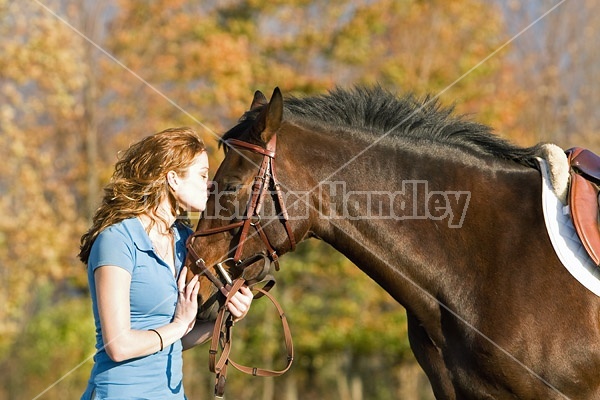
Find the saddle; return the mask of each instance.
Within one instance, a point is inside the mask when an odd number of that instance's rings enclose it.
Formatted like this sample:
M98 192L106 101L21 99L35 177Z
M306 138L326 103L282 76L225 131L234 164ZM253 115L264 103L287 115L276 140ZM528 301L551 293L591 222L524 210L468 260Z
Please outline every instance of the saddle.
M568 197L571 218L578 236L587 252L596 265L600 267L600 157L589 150L577 147L565 151L569 163L570 185Z

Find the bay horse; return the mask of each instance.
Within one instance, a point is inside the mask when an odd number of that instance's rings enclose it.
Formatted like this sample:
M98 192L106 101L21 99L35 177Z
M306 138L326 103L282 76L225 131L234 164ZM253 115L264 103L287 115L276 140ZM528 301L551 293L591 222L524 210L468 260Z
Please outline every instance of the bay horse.
M221 139L226 154L214 177L215 189L210 193L205 214L188 246L206 262L201 271L189 253L187 262L193 273L202 272L199 300L201 318L213 320L224 298L217 290L225 270L235 278L244 272L238 264L266 266L294 248L294 244L312 237L325 241L348 258L406 308L410 346L427 376L437 399L600 399L600 300L569 275L554 252L545 227L541 204L540 172L535 161L542 144L522 148L493 134L489 127L467 120L430 98L419 99L412 95L399 97L379 87L357 87L349 90L335 89L327 94L303 98L285 98L277 88L269 101L258 91L249 110Z

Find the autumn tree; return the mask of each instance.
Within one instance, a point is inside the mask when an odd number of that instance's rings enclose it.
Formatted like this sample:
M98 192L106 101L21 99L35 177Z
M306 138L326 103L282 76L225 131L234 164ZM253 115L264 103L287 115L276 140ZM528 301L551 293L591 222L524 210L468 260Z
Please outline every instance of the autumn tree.
M81 67L80 41L61 23L29 3L9 2L4 8L0 26L3 50L0 54L0 87L2 98L0 121L0 156L3 161L0 167L0 185L3 190L0 217L0 231L2 235L0 242L0 258L4 264L1 295L3 304L1 321L15 321L12 317L19 319L16 312L30 295L35 282L51 279L61 279L75 272L66 266L73 265L73 248L66 249L64 239L81 227L78 221L77 190L81 176L78 171L80 144L77 124L84 109L80 105L77 96L84 82L84 72Z
M17 398L25 390L44 389L52 375L35 385L23 372L31 366L22 352L36 344L20 342L30 322L68 294L77 294L85 285L84 271L76 259L78 239L85 226L85 207L81 205L83 186L86 182L82 156L85 114L89 111L82 102L88 77L83 39L64 23L34 2L1 1L0 6L0 97L2 101L0 105L0 185L3 194L0 200L0 261L1 265L0 296L3 306L0 312L0 368L6 384L0 385L8 398ZM74 16L76 9L72 6L61 9L58 2L48 2L48 6ZM73 348L62 353L67 357L82 357L88 350ZM53 363L53 354L47 356L46 362ZM41 354L28 360L41 361Z
M527 33L519 35L514 41L509 59L513 65L519 65L515 78L515 93L528 93L530 105L514 115L518 125L532 134L532 141L552 141L566 148L577 145L600 151L600 117L596 109L600 99L600 93L597 88L600 64L600 55L596 50L596 39L600 33L600 25L597 17L600 12L600 3L595 0L584 0L577 2L546 0L533 2L498 2L503 8L508 36L518 35L520 31L531 25Z

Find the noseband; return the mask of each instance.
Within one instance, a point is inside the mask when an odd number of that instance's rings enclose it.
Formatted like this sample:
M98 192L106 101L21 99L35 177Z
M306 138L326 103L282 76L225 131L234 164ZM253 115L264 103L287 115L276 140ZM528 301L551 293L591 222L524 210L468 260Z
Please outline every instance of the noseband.
M203 230L199 229L190 236L187 246L189 253L197 266L200 270L200 274L205 274L219 289L223 286L222 281L209 271L203 261L192 248L193 238L200 236L208 236L241 228L240 238L233 258L227 259L216 264L216 269L226 282L231 284L231 279L223 267L223 263L231 260L239 267L244 268L263 258L265 262L265 273L269 268L271 260L275 265L275 269L279 271L279 258L277 253L263 229L260 214L266 194L272 188L272 194L280 210L279 219L284 225L291 247L292 252L296 245L294 236L289 222L289 218L279 183L276 178L274 161L276 145L276 135L273 135L267 144L265 148L246 142L235 139L229 139L224 142L230 147L247 150L264 155L258 173L255 177L244 218L240 221L218 227ZM268 257L263 256L264 253L258 253L243 260L241 259L245 243L251 227L254 227L265 247Z

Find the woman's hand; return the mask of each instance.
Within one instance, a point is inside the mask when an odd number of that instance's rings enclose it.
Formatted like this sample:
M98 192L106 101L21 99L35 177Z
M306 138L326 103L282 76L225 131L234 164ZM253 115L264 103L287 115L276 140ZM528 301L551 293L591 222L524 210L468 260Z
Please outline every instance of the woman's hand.
M178 299L173 322L176 323L182 323L186 328L185 333L187 334L194 326L196 319L198 308L198 303L197 299L199 288L198 275L194 275L190 281L186 285L187 267L183 267L178 280Z
M231 299L227 305L227 307L230 312L234 317L234 321L238 321L244 318L247 314L249 310L251 303L253 299L253 294L251 290L246 286L242 286L238 291ZM225 290L230 290L231 288L228 284Z

